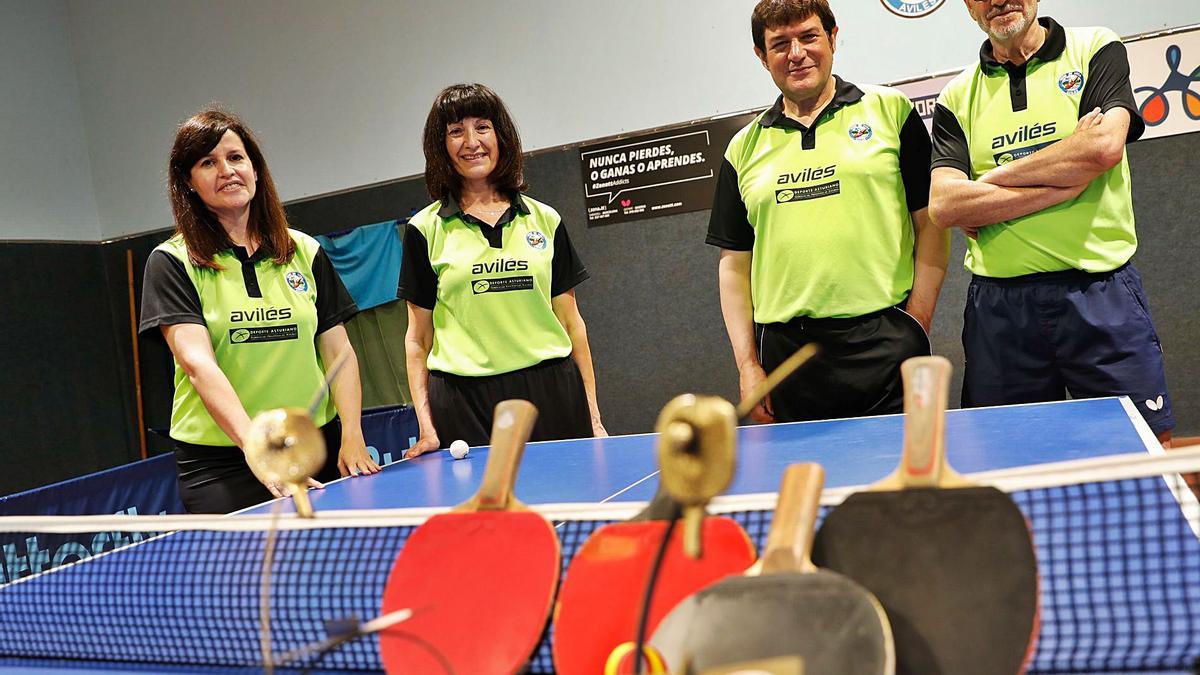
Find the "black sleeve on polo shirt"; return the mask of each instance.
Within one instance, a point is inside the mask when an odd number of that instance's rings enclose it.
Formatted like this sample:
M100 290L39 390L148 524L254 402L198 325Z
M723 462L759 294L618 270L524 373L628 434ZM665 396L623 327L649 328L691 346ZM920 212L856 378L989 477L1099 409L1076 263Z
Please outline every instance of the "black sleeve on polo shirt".
M152 337L162 337L158 327L183 323L206 325L198 292L187 273L184 263L165 251L155 250L149 256L146 263L142 293L139 333L146 334Z
M429 259L427 242L423 234L412 224L406 224L402 245L402 262L397 297L403 299L427 310L432 310L436 303L438 279Z
M348 292L323 248L318 250L311 267L316 290L317 336L333 327L348 320L358 313L358 309L352 297Z
M1103 112L1119 107L1127 108L1131 117L1126 142L1136 141L1144 133L1145 125L1135 101L1130 80L1130 69L1127 52L1123 42L1113 41L1096 52L1090 61L1088 80L1085 85L1080 104L1079 114L1080 118L1097 107Z
M737 172L727 159L723 159L716 183L706 243L729 250L749 251L753 249L755 232L748 219L748 213L739 188Z
M565 223L560 222L554 232L554 249L552 263L551 286L551 297L555 297L564 293L590 277L589 273L579 257L569 238Z
M905 187L907 207L911 213L927 207L930 187L931 142L923 121L914 108L909 114L900 132L900 143L899 160L902 179Z
M942 167L955 168L970 176L970 155L966 136L955 115L938 102L935 106L932 129L932 156L931 169Z

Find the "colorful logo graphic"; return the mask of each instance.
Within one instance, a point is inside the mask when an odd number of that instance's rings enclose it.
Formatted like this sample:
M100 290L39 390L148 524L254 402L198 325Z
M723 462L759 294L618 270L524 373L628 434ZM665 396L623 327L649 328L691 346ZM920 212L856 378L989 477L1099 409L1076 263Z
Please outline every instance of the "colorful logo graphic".
M1184 75L1180 70L1182 51L1178 45L1171 45L1166 52L1166 60L1170 72L1163 84L1158 87L1140 87L1135 90L1135 94L1150 92L1149 96L1140 104L1139 111L1147 126L1157 126L1166 121L1171 113L1167 93L1174 91L1179 92L1184 112L1191 120L1200 121L1200 94L1191 89L1193 83L1200 82L1200 64L1188 75Z
M532 231L526 234L526 241L530 247L536 250L544 250L547 245L547 240L544 234L538 231Z
M478 280L473 283L473 290L475 294L485 293L489 290L490 286L490 282L486 280Z
M626 208L631 207L632 203L631 199L624 199L620 201L620 203L622 207Z
M290 271L285 276L285 280L292 289L297 292L307 292L309 288L308 282L303 274L297 271Z
M873 135L873 130L868 124L862 123L856 123L849 128L849 135L852 140L857 141L865 141L870 139Z
M886 9L897 15L906 18L918 18L929 14L936 10L944 4L944 0L880 0Z
M242 343L247 341L250 336L250 331L243 329L236 329L231 332L231 343Z
M1072 71L1062 75L1058 81L1058 85L1063 92L1069 94L1077 94L1081 92L1083 88L1084 78L1082 73L1078 71Z

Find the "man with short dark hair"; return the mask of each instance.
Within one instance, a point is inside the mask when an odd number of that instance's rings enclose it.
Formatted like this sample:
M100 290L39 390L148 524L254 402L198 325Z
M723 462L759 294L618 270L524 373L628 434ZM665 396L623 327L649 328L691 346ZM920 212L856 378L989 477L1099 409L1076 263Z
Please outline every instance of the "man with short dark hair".
M948 236L932 227L927 217L929 137L909 98L893 88L855 85L831 74L838 31L833 13L825 0L763 0L754 8L751 23L755 53L781 93L775 104L734 136L727 149L718 180L706 242L721 248L719 280L722 311L738 368L742 396L803 344L816 342L822 349L815 363L782 385L752 415L758 421L787 421L893 413L903 410L899 365L909 357L930 353L928 332L948 259Z
M1129 262L1137 247L1125 143L1137 139L1145 129L1131 91L1127 53L1117 34L1105 28L1064 28L1049 18L1037 19L1037 0L964 0L970 14L987 35L976 65L957 76L940 95L934 117L934 149L930 211L939 227L959 227L969 236L966 266L973 274L964 315L963 343L966 356L963 406L981 406L1128 394L1164 445L1168 444L1174 423L1165 378L1161 348L1138 273Z

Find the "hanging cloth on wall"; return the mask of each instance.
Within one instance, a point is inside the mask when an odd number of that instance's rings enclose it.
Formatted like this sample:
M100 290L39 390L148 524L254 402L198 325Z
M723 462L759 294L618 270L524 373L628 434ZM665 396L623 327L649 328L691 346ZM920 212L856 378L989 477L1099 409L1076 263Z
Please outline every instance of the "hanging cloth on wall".
M401 244L396 220L356 227L344 233L316 236L317 240L325 251L360 310L366 310L395 300L401 262Z
M405 302L395 302L378 306L355 315L345 326L349 339L359 361L363 408L392 405L409 404L411 400L406 368L404 338L407 328L407 307Z

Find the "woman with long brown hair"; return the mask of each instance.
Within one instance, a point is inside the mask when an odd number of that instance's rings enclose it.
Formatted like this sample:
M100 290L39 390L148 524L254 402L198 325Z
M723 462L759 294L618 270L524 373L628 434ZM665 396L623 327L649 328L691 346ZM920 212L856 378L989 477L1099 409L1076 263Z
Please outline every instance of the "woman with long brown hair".
M189 512L225 513L284 495L280 485L261 484L248 467L241 449L252 416L268 408L305 407L324 379L324 367L346 352L348 361L332 384L332 393L315 415L330 451L328 461L311 485L343 475L378 472L379 467L368 455L360 426L361 396L357 362L343 325L358 310L316 240L289 227L259 143L238 116L210 107L190 117L178 129L168 166L169 195L176 223L176 233L151 253L146 265L140 332L159 330L175 358L175 384L170 433L175 445L181 497Z

